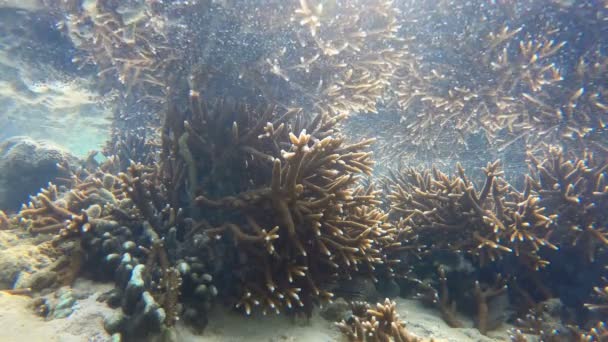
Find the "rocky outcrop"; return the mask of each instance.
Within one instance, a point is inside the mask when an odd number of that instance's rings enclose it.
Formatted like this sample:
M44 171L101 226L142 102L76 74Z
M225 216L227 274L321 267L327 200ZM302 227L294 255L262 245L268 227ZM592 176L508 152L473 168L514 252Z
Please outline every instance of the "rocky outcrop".
M27 137L12 137L0 143L0 209L8 211L17 210L21 204L28 201L28 196L37 193L41 187L61 176L66 176L58 164L67 165L74 165L78 164L78 159L62 148L48 142L36 141Z

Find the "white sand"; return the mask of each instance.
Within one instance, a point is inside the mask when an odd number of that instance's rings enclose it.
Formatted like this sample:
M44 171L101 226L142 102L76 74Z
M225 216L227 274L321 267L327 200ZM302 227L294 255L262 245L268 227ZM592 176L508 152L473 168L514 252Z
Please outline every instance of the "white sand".
M79 281L74 289L75 293L90 293L89 298L78 300L75 312L67 318L47 321L35 315L30 305L31 299L27 297L11 295L0 292L0 341L6 342L19 341L35 342L40 341L63 342L108 341L109 337L103 329L103 318L112 313L112 309L108 308L105 303L100 303L95 300L99 294L110 289L111 284L95 284L85 281ZM179 325L176 331L177 341L236 342L252 341L259 342L319 342L342 341L340 334L333 324L316 315L308 321L304 319L293 320L282 316L260 316L247 317L218 305L210 314L210 321L203 335L196 335L186 327ZM454 342L477 341L475 342L507 341L506 328L490 333L491 337L482 336L473 326L471 322L464 320L466 327L458 329L448 327L435 310L423 306L415 300L397 299L399 313L411 332L423 337L432 337L439 341Z
M210 321L202 336L195 336L186 328L180 328L177 333L180 341L231 342L256 341L265 342L301 342L308 341L323 342L340 341L340 336L339 332L332 324L315 314L309 321L302 319L293 320L284 316L275 315L246 317L239 313L218 307L210 314Z
M12 295L0 292L0 341L7 342L17 341L32 342L44 341L55 342L75 342L108 341L110 337L103 328L103 317L113 311L104 303L100 303L95 300L99 294L110 289L109 285L90 284L90 290L96 291L86 299L78 300L76 309L68 318L46 321L42 318L35 315L31 305L32 299L25 296Z

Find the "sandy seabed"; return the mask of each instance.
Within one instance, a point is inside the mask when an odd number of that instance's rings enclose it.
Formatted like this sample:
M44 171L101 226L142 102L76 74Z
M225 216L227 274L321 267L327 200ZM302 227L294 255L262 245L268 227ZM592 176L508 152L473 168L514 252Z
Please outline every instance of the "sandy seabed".
M13 295L0 292L0 341L5 342L21 341L32 342L44 341L77 342L95 342L110 341L110 337L103 328L103 319L115 311L105 304L96 300L99 295L111 289L113 285L95 283L85 280L79 280L71 289L82 297L75 304L73 313L66 318L47 320L35 315L32 305L32 299L26 296ZM294 320L281 316L261 316L247 317L223 307L218 306L210 314L210 321L203 335L196 335L186 327L178 325L176 332L178 341L241 342L245 341L282 342L312 341L317 342L344 341L333 323L327 321L316 314L308 321ZM488 337L482 335L470 324L464 328L454 329L447 326L433 309L424 307L417 300L397 299L399 312L408 329L419 336L432 337L440 341L505 341L509 339L504 332L506 328L493 333Z

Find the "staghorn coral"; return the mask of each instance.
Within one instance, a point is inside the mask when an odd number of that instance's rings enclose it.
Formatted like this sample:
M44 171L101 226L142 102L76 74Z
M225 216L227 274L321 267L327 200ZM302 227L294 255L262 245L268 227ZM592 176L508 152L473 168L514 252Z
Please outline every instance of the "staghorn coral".
M566 327L554 328L555 323L546 322L541 313L534 311L526 315L525 320L518 319L517 324L521 328L511 329L509 333L510 340L516 342L540 341L559 342L571 341L580 342L604 342L608 336L605 322L599 322L594 326L588 329L581 329L571 325Z
M529 335L538 336L543 341L561 341L565 339L559 337L558 332L555 330L546 328L544 320L540 317L531 313L525 316L525 320L518 319L517 323L520 328L510 330L510 335L511 341L529 341Z
M308 121L299 110L283 111L274 106L244 106L227 100L214 102L202 101L197 91L192 91L189 109L183 113L172 110L167 117L163 131L163 168L165 178L182 180L173 186L198 207L191 210L193 215L203 217L196 226L212 238L228 240L239 247L235 251L248 261L233 265L234 284L227 284L236 297L235 304L249 314L258 305L264 312L303 311L310 315L314 302L330 300L333 295L325 287L335 279L346 278L357 273L372 276L375 266L386 263L385 273L391 274L391 261L381 250L385 246L387 251L400 245L393 240L396 230L387 224L387 215L378 209L377 191L356 187L358 178L371 172L372 163L370 153L363 151L372 141L366 140L350 145L344 143L335 126L342 116L330 118L326 113ZM182 176L175 178L176 172L182 172Z
M365 303L361 303L353 307L352 311L353 315L348 321L342 321L336 325L349 341L358 342L369 341L367 342L382 341L420 342L422 341L434 341L434 339L426 339L415 336L406 330L405 325L399 318L399 314L396 311L396 304L388 299L383 303L378 303L374 309Z
M478 262L478 267L482 272L505 273L512 302L525 308L534 307L537 301L557 296L565 301L569 301L569 310L582 313L583 307L582 297L586 299L599 278L604 259L603 210L604 164L595 160L592 153L584 154L584 158L567 160L559 148L549 148L543 161L529 155L530 175L525 176L525 187L520 193L502 178L498 162L490 163L484 170L486 177L480 191L466 175L463 168L458 165L456 175L450 177L437 170L417 171L411 168L393 175L385 184L391 191L388 199L391 210L391 220L405 223L417 237L413 243L425 246L420 253L433 259L433 251L441 250L461 253ZM588 271L569 286L577 286L575 301L561 288L551 282L572 272L562 266L564 257L573 260L571 256L576 256L576 264L588 265ZM441 293L429 285L421 287L427 295L442 313L451 312L444 273L439 274ZM483 334L489 330L486 323L488 296L476 285L472 294L477 302L478 328ZM486 294L502 294L507 287L497 286ZM583 324L582 320L572 319L577 324Z
M130 160L150 162L155 132L153 126L158 126L163 102L167 94L166 89L170 84L168 75L174 63L178 58L176 49L170 45L167 35L167 18L157 11L153 3L136 1L117 2L104 0L97 0L89 2L59 1L50 0L47 5L50 11L55 12L60 19L57 26L69 37L78 54L71 60L81 68L95 70L100 92L114 93L111 138L106 144L106 154L119 156L124 163ZM121 169L125 170L128 164L123 164Z
M593 262L598 254L604 250L608 244L608 233L605 228L608 221L606 214L608 188L605 181L608 164L604 158L597 158L595 154L588 152L578 157L569 158L560 148L554 146L549 148L542 160L529 155L532 175L530 182L534 190L538 192L541 197L540 204L549 209L552 214L558 214L556 222L559 228L556 235L562 245L570 245L579 249L589 261Z
M417 280L414 281L420 291L416 296L419 299L437 308L441 314L442 319L452 328L458 328L463 327L463 323L458 318L456 314L456 302L451 299L449 295L447 276L443 267L438 267L437 271L439 283L439 290L435 289L431 284Z
M416 38L408 43L407 55L392 79L391 93L386 98L387 108L382 110L378 124L382 129L378 149L388 156L388 161L400 160L409 165L433 157L432 163L441 163L447 158L467 160L470 151L489 146L494 158L506 159L505 154L538 150L540 142L545 141L581 150L585 148L604 152L607 95L605 85L606 70L605 39L601 39L608 30L605 19L607 10L590 1L583 1L571 6L572 16L564 16L558 1L542 6L532 2L480 4L476 2L443 2L437 5L432 2L406 1L399 5L402 22L416 22L401 33ZM470 138L483 135L482 144ZM373 128L362 126L361 130L370 132Z
M237 1L175 5L203 17L194 33L215 31L208 17L230 18L236 30L202 35L193 43L201 54L168 69L174 42L165 41L164 20L177 8L155 2L146 2L147 12L133 20L109 1L98 1L84 12L72 8L73 14L92 23L94 37L82 48L98 53L101 75L114 75L128 100L117 113L118 128L141 126L146 128L115 137L113 148L126 172L115 178L111 187L102 186L114 196L124 196L127 206L101 208L115 222L95 225L98 208L85 207L88 200L77 191L100 195L99 180L92 186L78 177L67 184L75 190L75 200L34 198L32 207L24 210L32 232L62 232L65 238L80 237L88 253L101 258L118 279L122 308L135 324L124 332L131 337L149 321L159 325L173 325L178 317L205 316L210 297L220 294L248 314L258 305L263 312L311 312L314 303L332 299L329 283L354 277L403 276L399 261L412 257L427 256L432 248L462 252L489 269L505 259L515 260L534 274L547 265L546 251L559 251L550 233L564 221L541 188L555 185L529 176L521 193L506 182L497 162L484 168L485 185L478 187L461 166L452 177L435 170L420 173L411 169L394 179L390 213L399 220L393 225L381 208L380 191L360 185L359 178L372 172L370 140L350 143L338 128L347 113L377 110L391 84L397 84L396 98L388 106L397 105L403 112L381 124L390 128L398 120L415 135L400 134L398 142L380 150L413 144L417 154L466 139L479 130L499 151L524 140L534 144L527 131L542 130L541 137L573 136L579 142L591 138L600 151L603 123L591 111L603 109L601 55L582 57L580 78L567 78L563 68L559 68L565 47L559 31L536 34L522 24L512 29L499 23L504 17L471 16L481 26L474 28L474 42L458 39L454 49L466 56L462 65L446 65L437 59L411 57L396 23L400 14L390 1L336 3L304 1L282 4L263 15L254 3ZM370 313L372 339L389 339L387 327L396 340L417 340L405 333L393 317L395 304L387 303ZM439 271L439 290L429 290L444 316L454 314L445 272ZM478 302L478 326L481 332L489 330L484 320L489 298L505 290L501 287L484 290L477 282L474 291ZM224 46L255 46L240 56L226 54L225 65L217 61L225 57L210 45L236 33L248 38L228 40ZM225 99L212 101L222 81L231 85L251 82L254 89L235 89L234 96L243 96L247 103ZM574 204L572 196L585 181L587 168L561 164L576 181L560 198ZM605 238L600 225L589 225L572 239L578 244L599 236L594 247ZM474 4L446 4L439 16L450 14L449 5L466 9L455 16L459 21ZM353 339L363 339L363 323L348 331ZM545 98L554 97L567 101L549 110ZM436 48L446 36L416 42ZM146 164L125 164L145 154ZM165 101L168 109L162 115L155 105ZM209 245L223 253L220 257L208 250ZM174 38L189 42L189 33ZM605 184L594 178L596 191ZM588 211L599 202L585 202ZM269 37L285 37L277 43Z
M606 322L597 322L596 326L585 332L580 333L578 337L580 341L598 341L602 342L608 340L608 328Z
M90 172L86 169L82 168L74 172L64 169L71 174L71 178L58 178L57 181L67 183L69 189L51 183L38 194L31 197L30 202L26 205L15 215L14 220L18 226L26 230L31 234L49 234L53 238L44 244L43 253L56 260L48 270L56 273L60 284L71 284L85 266L86 244L82 243L82 238L94 230L103 229L117 225L117 213L122 213L128 217L129 203L120 189L118 178L112 174L102 171L112 168L113 159L111 157L102 168L98 168L96 172ZM48 284L52 286L57 284Z
M580 333L581 339L584 341L604 341L608 339L608 329L605 320L603 320L596 323L595 327L592 328L587 331ZM594 287L594 292L601 302L601 304L585 304L586 308L593 311L599 311L604 312L608 311L608 286L604 286L603 288L598 286L599 287Z
M97 66L98 70L97 76L104 81L111 83L105 87L117 88L116 81L124 86L125 96L137 95L139 101L146 100L162 101L165 86L163 73L172 59L171 51L168 46L168 41L164 31L165 25L162 17L155 13L149 4L140 4L130 1L119 4L102 0L99 0L78 6L72 3L57 4L70 15L63 25L78 49L89 53L76 62L93 64Z
M362 111L377 112L376 105L388 90L389 81L405 53L404 39L397 37L397 16L399 12L391 1L353 1L331 4L308 1L271 1L265 3L267 10L260 10L258 1L219 2L209 1L171 3L128 1L119 3L103 0L80 4L73 2L51 5L68 18L63 21L63 28L83 55L79 62L95 65L105 87L120 90L121 97L114 111L113 136L105 152L120 155L122 161L133 160L148 163L153 161L150 154L158 137L151 127L162 120L163 112L162 103L169 93L186 89L186 83L197 85L199 92L213 96L235 95L253 99L261 95L267 101L284 109L303 109L307 112L322 112L330 116ZM184 54L185 48L195 53Z
M391 206L391 213L405 219L419 236L419 240L429 248L443 249L461 251L475 257L481 266L494 261L508 254L512 253L533 269L538 269L547 263L537 253L542 248L557 248L545 238L550 231L551 217L544 215L544 208L539 206L539 197L532 193L530 182L522 193L511 188L501 177L498 161L489 164L484 170L487 177L481 190L476 190L474 185L466 176L463 168L457 167L457 176L450 177L435 169L423 173L409 168L392 180L392 191L388 198ZM439 231L445 239L435 239Z
M608 286L606 286L602 288L600 287L596 287L595 286L594 291L597 295L604 303L605 304L585 304L585 308L586 307L591 310L608 310Z
M222 199L223 206L241 211L249 224L239 227L229 222L220 227L207 229L207 233L215 235L230 232L236 242L247 248L253 249L251 257L261 252L260 260L247 265L244 295L236 306L243 306L247 314L255 304L279 312L281 305L291 309L293 302L310 313L313 300L330 300L333 295L323 289L324 283L335 277L349 277L351 272L372 272L375 265L383 262L377 243L383 240L393 241L386 228L386 215L368 206L376 201L374 196L349 189L355 180L354 172L362 172L356 158L351 159L348 153L358 153L353 146L342 147L340 141L328 137L309 146L310 136L303 133L298 137L291 135L292 149L282 155L286 162L285 168L279 159L274 160L270 187L231 198ZM323 171L337 170L338 178L328 179L321 175ZM222 205L218 202L199 197L204 205ZM266 276L263 281L255 281L260 271ZM268 212L255 214L258 207L267 208ZM324 164L323 160L333 160L342 162ZM266 217L277 217L268 223Z
M107 326L109 333L120 333L126 340L161 332L173 326L182 316L199 328L206 324L206 312L217 293L212 276L207 273L210 268L201 261L207 259L207 248L199 235L194 234L192 221L185 218L182 210L171 208L166 201L168 196L156 167L145 167L140 164L133 164L125 174L116 172L120 167L117 158L110 158L108 163L95 166L94 172L83 170L64 181L72 189L68 191L53 185L32 199L32 203L20 212L21 224L34 234L51 233L56 235L49 243L49 254L60 252L72 257L68 258L56 255L57 265L53 267L62 279L72 279L81 272L97 279L114 280L117 288L108 296L108 304L123 308ZM180 296L189 297L187 304L179 304ZM110 169L119 175L104 172Z
M266 87L266 97L280 102L297 100L297 104L306 110L336 115L363 112L377 113L376 104L384 98L393 75L408 52L405 46L406 39L399 37L398 10L392 1L352 1L337 3L324 3L320 1L301 0L292 2L269 16L270 21L283 17L290 20L271 27L275 30L284 30L289 43L276 47L260 58L255 71L264 82L273 88ZM284 97L286 90L291 99ZM267 21L262 21L263 25L267 26Z
M81 231L85 231L91 228L91 224L95 224L111 217L109 212L125 204L121 202L124 198L115 176L102 172L89 175L84 180L75 175L69 180L72 184L71 189L65 193L60 193L57 186L51 183L37 195L32 197L28 205L24 204L18 215L21 224L32 234L45 233L60 233L65 237L75 235L79 235Z
M479 281L476 281L474 287L474 292L475 298L477 305L477 328L482 334L486 335L490 329L488 321L489 307L488 303L492 298L500 295L504 293L508 288L506 284L501 284L502 280L498 278L497 285L487 288L483 288Z
M137 214L142 220L147 237L138 248L145 252L145 265L143 279L152 296L165 313L164 325L171 328L182 314L187 321L199 328L205 327L207 320L206 312L212 300L218 293L211 274L214 253L198 231L200 227L194 225L194 221L186 215L186 210L171 205L172 193L172 180L163 178L160 166L145 166L141 164L133 164L128 168L128 172L119 175L123 183L123 188L137 209ZM182 296L190 299L178 305Z

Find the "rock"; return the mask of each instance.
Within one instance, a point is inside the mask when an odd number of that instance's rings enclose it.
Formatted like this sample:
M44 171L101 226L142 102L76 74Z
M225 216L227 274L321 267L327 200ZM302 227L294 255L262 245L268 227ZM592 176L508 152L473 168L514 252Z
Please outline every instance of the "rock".
M0 289L12 289L18 276L21 271L27 269L29 263L24 258L20 258L13 253L9 250L5 251L0 251Z
M133 270L125 291L125 295L123 299L123 305L122 305L124 312L130 315L134 312L136 308L136 304L140 301L142 293L144 292L144 286L143 273L145 269L145 265L139 264Z
M360 276L356 276L351 279L338 282L335 286L335 288L331 288L332 292L338 296L345 298L350 301L354 300L358 301L377 302L381 297L377 290L373 280Z
M123 330L124 330L126 322L126 318L124 314L120 311L116 311L111 315L105 317L103 324L105 329L109 334L113 335Z
M74 304L76 304L76 299L73 292L70 290L61 290L57 292L59 296L55 304L52 309L51 313L48 315L49 319L58 319L67 317L71 315L74 310Z
M376 288L382 297L387 298L394 298L399 296L401 291L399 286L394 279L386 278L381 278L376 285Z
M0 143L0 208L17 211L21 204L27 202L30 195L38 193L40 188L45 187L47 183L60 176L66 176L62 170L58 167L58 163L73 166L78 165L78 159L66 151L59 147L47 142L36 141L27 137L12 137Z
M108 306L112 308L116 308L120 307L121 303L122 295L122 291L116 288L115 288L100 295L97 299L97 301L101 302L105 302L109 305Z
M559 298L552 298L547 300L543 303L545 307L545 312L554 318L559 318L561 315L563 308L564 310L564 306L563 304Z
M42 270L33 274L28 278L22 282L21 281L17 282L19 287L28 287L35 291L40 291L44 289L53 287L58 281L58 276L56 272L48 270Z
M331 322L338 322L344 319L348 314L351 311L350 306L343 298L338 298L338 299L328 304L320 311L320 315L325 319Z

